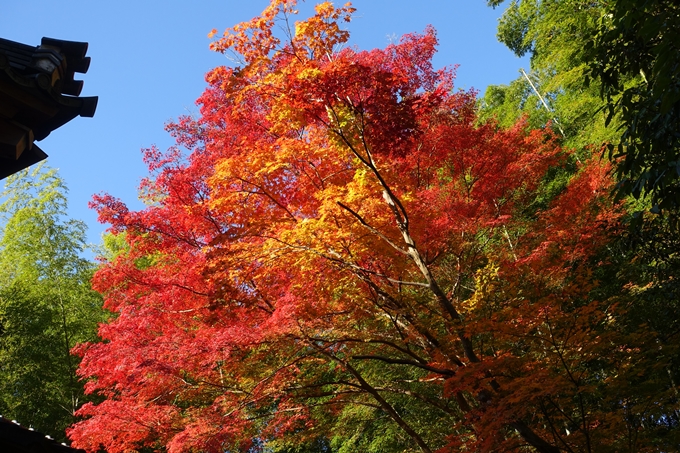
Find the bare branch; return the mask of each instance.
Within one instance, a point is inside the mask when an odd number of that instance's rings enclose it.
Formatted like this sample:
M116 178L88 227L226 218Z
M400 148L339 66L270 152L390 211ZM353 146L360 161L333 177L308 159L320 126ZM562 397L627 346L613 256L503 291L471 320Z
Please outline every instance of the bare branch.
M339 201L335 201L338 205L347 211L353 216L365 227L370 231L382 239L401 254L408 255L408 252L399 247L386 236L366 222L363 217L341 202Z
M448 376L454 376L456 371L434 367L411 360L391 358L389 357L369 355L353 355L351 359L362 360L376 360L391 364L396 364L409 365L413 366L432 372Z

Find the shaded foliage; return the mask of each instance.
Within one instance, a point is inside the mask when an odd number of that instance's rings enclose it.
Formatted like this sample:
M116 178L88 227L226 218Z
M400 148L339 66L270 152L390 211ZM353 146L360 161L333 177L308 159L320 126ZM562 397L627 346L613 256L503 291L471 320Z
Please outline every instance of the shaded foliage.
M648 195L654 212L664 211L676 217L680 206L680 58L680 7L677 3L655 0L613 0L601 18L596 34L586 47L590 77L599 82L608 121L615 117L620 118L621 139L609 145L609 155L618 161L619 191L622 195L632 195L637 198ZM677 218L674 223L677 232Z

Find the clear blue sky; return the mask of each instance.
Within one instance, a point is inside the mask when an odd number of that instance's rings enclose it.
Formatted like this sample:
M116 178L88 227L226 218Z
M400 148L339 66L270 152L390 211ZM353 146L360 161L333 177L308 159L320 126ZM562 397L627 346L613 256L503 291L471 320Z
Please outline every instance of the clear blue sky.
M198 112L194 102L205 87L204 76L211 68L229 63L224 56L209 51L207 35L213 27L220 31L255 16L268 4L268 0L108 0L33 0L29 2L4 2L0 16L0 37L36 46L43 37L89 42L88 54L92 59L90 70L80 77L85 82L82 96L100 96L95 118L76 118L38 144L47 152L49 165L59 169L69 188L70 216L84 221L89 225L89 242L98 243L105 227L96 223L96 214L86 207L94 193L106 192L120 198L135 210L143 207L137 200L137 186L147 171L141 160L140 149L154 144L164 149L173 143L164 130L164 124L180 115ZM485 0L355 0L356 14L350 26L351 44L363 49L383 47L393 39L406 33L423 31L429 23L437 29L441 47L434 63L438 67L459 64L457 86L465 89L473 87L483 92L488 85L507 83L517 77L519 67L528 67L528 62L517 58L496 40L496 27L501 11L488 8Z

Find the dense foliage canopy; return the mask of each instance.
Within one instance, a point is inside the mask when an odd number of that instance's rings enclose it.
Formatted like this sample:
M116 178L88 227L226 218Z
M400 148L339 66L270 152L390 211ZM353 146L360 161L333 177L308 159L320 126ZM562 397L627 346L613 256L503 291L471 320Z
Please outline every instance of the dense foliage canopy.
M437 41L434 29L408 36L383 50L361 51L344 46L349 36L340 23L350 21L353 8L321 3L312 17L292 23L295 1L274 0L261 16L228 30L212 44L215 51L230 53L240 62L235 68L219 67L210 72L199 118L184 118L168 127L181 147L144 154L152 175L141 186L149 207L136 213L109 195L98 196L93 204L120 243L93 280L115 318L99 329L103 342L78 346L88 390L105 398L100 404L86 404L78 413L86 418L69 431L76 446L92 451L125 452L143 448L168 452L303 451L483 451L594 452L649 451L674 445L676 388L665 368L678 351L626 315L629 300L597 282L612 264L606 248L619 229L623 208L609 199L609 166L582 153L578 161L558 146L555 136L521 121L506 130L491 122L479 125L474 94L453 89L453 72L431 67Z
M548 102L548 109L544 109L530 85L521 77L508 86L490 87L485 96L485 116L494 116L506 124L522 113L529 115L534 126L539 126L551 120L563 131L566 144L575 147L607 145L609 157L617 163L618 195L646 199L651 212L670 214L677 230L677 214L680 207L680 138L680 65L677 60L680 49L680 8L677 3L658 0L610 0L592 1L556 0L548 1L518 0L510 2L499 24L498 38L518 55L531 54L531 75L541 94ZM489 5L495 7L504 4L504 0L486 0Z
M591 77L600 82L601 93L605 101L609 121L616 115L620 115L622 136L618 142L610 145L610 155L621 160L618 169L621 193L633 195L638 198L648 194L653 212L664 211L674 217L675 230L680 231L677 218L680 206L680 106L680 7L679 3L656 0L616 0L611 3L600 20L596 37L586 46Z
M601 111L602 105L598 83L587 84L588 57L585 51L587 43L593 39L604 10L603 2L592 2L565 0L542 1L525 0L509 2L499 22L497 35L499 40L518 56L531 55L530 66L527 70L527 77L521 74L508 85L490 86L481 101L481 118L494 118L504 127L509 127L524 115L533 128L543 128L547 126L553 129L564 146L582 152L593 146L597 149L605 142L614 142L619 134L616 130L618 118L613 118L612 128L605 128L606 114ZM505 3L500 0L487 0L494 7Z

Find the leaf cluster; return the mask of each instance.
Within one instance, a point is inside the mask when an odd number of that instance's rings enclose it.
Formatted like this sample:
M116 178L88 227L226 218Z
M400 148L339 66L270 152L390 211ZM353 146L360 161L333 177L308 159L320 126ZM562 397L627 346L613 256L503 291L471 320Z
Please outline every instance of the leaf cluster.
M637 197L648 196L654 212L675 213L680 205L680 169L678 157L680 153L678 134L680 127L680 67L677 56L680 44L680 10L676 4L667 2L618 0L611 3L600 19L594 36L586 48L589 66L589 77L599 82L608 124L617 115L620 119L620 138L608 147L610 157L618 161L619 194Z

